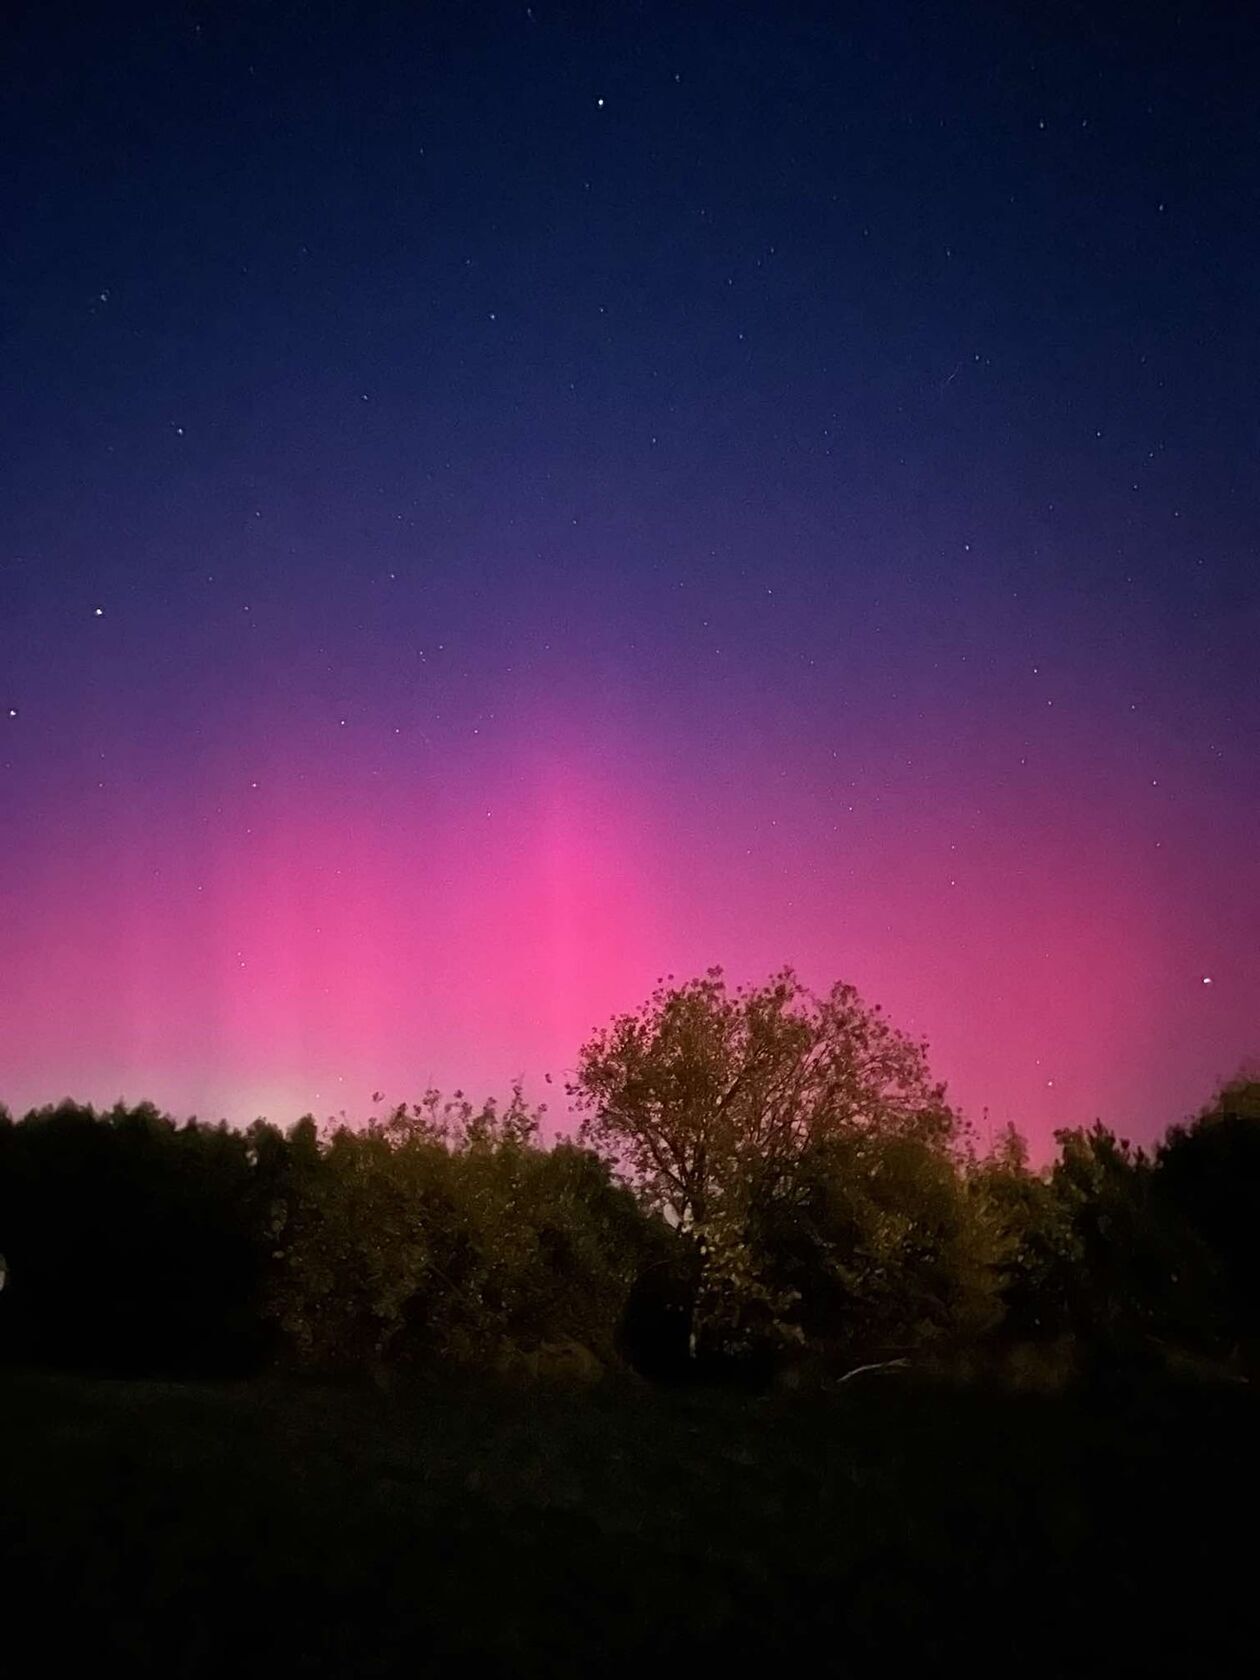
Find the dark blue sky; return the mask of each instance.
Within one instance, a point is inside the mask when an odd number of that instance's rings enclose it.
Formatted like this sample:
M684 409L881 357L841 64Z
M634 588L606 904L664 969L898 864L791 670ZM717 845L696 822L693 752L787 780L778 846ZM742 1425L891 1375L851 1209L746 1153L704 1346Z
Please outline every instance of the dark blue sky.
M11 1097L149 1095L176 1106L318 1105L430 1071L493 1082L553 1065L605 1011L631 1004L657 972L723 961L742 974L794 959L818 982L850 977L931 1038L959 1099L1040 1131L1097 1112L1149 1132L1258 1046L1257 514L1259 22L1246 5L549 6L16 6L4 21L0 699L10 716L3 755ZM343 930L326 964L302 905L327 900ZM368 1011L353 976L377 972ZM434 967L432 945L470 951Z

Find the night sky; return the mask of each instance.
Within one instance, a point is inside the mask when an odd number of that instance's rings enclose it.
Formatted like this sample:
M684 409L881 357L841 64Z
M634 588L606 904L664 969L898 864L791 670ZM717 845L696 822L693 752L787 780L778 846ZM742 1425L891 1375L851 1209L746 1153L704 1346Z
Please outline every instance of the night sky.
M230 4L6 7L3 44L0 551L0 1096L10 1104L148 1097L180 1114L286 1120L418 1096L427 1084L558 1097L586 1032L651 989L719 963L738 981L793 963L811 985L845 978L931 1047L933 1066L981 1129L1014 1120L1042 1148L1054 1126L1103 1120L1149 1139L1260 1049L1260 327L1260 21L1249 5L1146 5Z

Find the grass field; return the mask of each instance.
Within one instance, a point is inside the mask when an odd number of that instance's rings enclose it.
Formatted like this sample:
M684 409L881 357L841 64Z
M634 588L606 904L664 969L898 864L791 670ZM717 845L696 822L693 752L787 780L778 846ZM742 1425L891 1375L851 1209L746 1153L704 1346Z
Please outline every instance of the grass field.
M1061 1674L1232 1671L1251 1645L1259 1412L1250 1390L1160 1389L1082 1398L1037 1398L921 1387L885 1377L824 1401L606 1388L590 1393L449 1385L391 1394L275 1381L226 1386L145 1384L0 1373L0 1541L8 1672L52 1672L73 1654L133 1676L442 1674L567 1675L642 1673L683 1662L832 1674L894 1674L907 1665ZM12 1664L26 1631L31 1667Z

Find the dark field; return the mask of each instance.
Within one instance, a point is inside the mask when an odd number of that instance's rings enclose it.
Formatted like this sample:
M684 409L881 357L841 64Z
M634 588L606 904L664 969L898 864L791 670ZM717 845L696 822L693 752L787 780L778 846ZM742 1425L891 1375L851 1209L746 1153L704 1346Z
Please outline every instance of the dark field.
M677 1659L831 1673L893 1673L907 1663L1060 1674L1232 1669L1248 1644L1253 1602L1257 1408L1249 1389L1150 1389L1054 1399L914 1386L887 1376L825 1400L623 1390L433 1388L388 1394L310 1385L175 1386L9 1374L0 1375L0 1554L10 1652L29 1631L41 1670L72 1654L173 1680L232 1670L290 1675L642 1673Z

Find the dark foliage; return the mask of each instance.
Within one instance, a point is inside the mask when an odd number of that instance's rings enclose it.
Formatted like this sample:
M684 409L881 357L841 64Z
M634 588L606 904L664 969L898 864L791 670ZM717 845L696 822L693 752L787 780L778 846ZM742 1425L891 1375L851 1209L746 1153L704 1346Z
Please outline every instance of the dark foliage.
M184 1373L254 1368L272 1339L261 1309L268 1209L286 1170L287 1145L276 1129L260 1124L246 1132L191 1121L180 1126L148 1104L102 1113L67 1102L0 1125L0 1237L9 1273L2 1297L3 1346L6 1356L111 1371Z
M1260 1347L1260 1079L1243 1077L1228 1084L1194 1122L1173 1128L1157 1151L1155 1171L1158 1191L1167 1208L1194 1231L1203 1249L1217 1262L1222 1330L1227 1339L1254 1352Z

